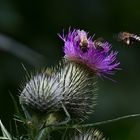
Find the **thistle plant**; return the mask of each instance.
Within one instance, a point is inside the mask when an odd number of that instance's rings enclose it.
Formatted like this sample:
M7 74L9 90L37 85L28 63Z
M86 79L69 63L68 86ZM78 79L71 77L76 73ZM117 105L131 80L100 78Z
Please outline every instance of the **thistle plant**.
M101 132L94 129L88 129L89 126L95 126L104 122L92 124L85 124L85 120L88 120L89 115L94 113L96 105L97 99L97 83L98 77L102 78L113 79L109 76L114 74L119 68L120 63L117 59L118 52L111 50L111 46L108 42L104 41L100 43L95 40L94 37L88 35L88 33L83 30L74 29L69 31L67 35L62 34L58 36L64 41L64 57L57 66L50 69L48 68L31 75L30 77L28 76L27 80L22 86L21 91L19 97L20 104L22 108L25 115L25 119L23 121L26 126L26 139L31 140L44 140L51 139L50 135L51 135L53 131L60 130L72 129L75 130L74 135L69 134L64 139L77 140L105 140ZM86 128L83 130L84 126Z
M69 137L65 138L68 140L105 140L105 139L102 134L102 133L97 130L91 129L87 129L89 130L81 130L81 132L76 131L78 132L74 132L74 134L70 134Z
M82 66L82 64L86 66L96 75L106 77L106 75L115 73L114 72L114 70L117 70L120 63L116 61L117 52L115 52L111 51L111 45L107 42L102 42L102 45L100 46L96 45L96 41L97 40L93 41L93 37L88 37L88 33L82 30L72 30L74 31L69 31L68 35L64 36L65 35L60 36L61 38L64 42L64 46L65 58L69 60L69 61L73 61L76 63L80 63Z

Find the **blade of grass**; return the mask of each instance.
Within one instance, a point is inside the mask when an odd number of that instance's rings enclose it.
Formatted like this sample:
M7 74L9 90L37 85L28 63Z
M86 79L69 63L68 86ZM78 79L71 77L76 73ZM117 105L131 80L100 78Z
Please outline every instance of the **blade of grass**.
M8 37L2 34L0 34L0 49L8 52L13 54L18 57L24 60L30 64L34 66L39 66L45 63L45 57L42 55L32 50L28 47Z
M11 92L10 91L10 95L14 105L15 111L15 116L14 114L15 118L16 121L24 122L25 120L25 119L22 114L19 110L20 110L18 106L18 104L15 99Z
M9 140L12 140L11 136L2 123L0 119L0 127L3 135L4 136L0 138L5 138Z

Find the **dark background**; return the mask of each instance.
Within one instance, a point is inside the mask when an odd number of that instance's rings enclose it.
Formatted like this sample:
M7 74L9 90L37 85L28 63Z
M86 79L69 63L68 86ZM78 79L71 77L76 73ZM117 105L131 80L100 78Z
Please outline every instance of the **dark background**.
M35 56L19 44L14 44L14 42L4 41L0 37L0 118L9 131L9 124L12 118L13 118L14 110L13 102L10 96L10 92L14 97L18 97L20 86L26 74L26 73L21 64L22 62L29 72L40 67L48 66L52 66L58 63L63 56L63 43L56 34L62 32L64 28L66 32L69 27L83 29L89 32L91 35L95 33L97 37L101 36L107 40L112 44L112 49L119 51L118 59L121 63L122 70L118 72L112 77L118 82L115 83L106 79L99 79L99 94L98 105L96 108L95 112L91 117L91 121L94 122L110 119L125 115L140 113L140 73L139 75L140 67L140 43L134 44L130 47L128 47L124 44L116 41L113 37L114 33L117 33L121 31L126 31L140 35L140 0L118 0L114 1L96 0L62 0L58 1L54 0L42 0L38 1L26 0L0 0L0 31L2 35L5 35L27 46L31 49L40 54L42 54L43 58L35 54ZM101 130L104 134L107 137L111 140L140 140L140 117L136 117L98 126L97 128Z

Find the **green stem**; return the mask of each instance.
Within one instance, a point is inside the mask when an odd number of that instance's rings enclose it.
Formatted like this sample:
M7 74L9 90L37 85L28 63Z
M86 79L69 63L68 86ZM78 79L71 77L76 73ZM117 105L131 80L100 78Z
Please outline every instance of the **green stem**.
M49 129L48 131L49 127L48 129L44 129L40 131L39 135L37 136L36 140L49 140Z
M29 134L29 140L47 140L48 136L49 136L50 128L47 128L41 129L37 126L33 126L35 127L29 128L29 132L30 136Z
M88 124L74 125L60 126L62 127L59 126L55 129L63 129L68 128L66 129L71 128L69 129L76 128L89 127L97 126L105 124L114 122L125 119L135 117L140 117L140 114L131 114L133 115L128 115L124 116L109 120L107 120L99 122Z

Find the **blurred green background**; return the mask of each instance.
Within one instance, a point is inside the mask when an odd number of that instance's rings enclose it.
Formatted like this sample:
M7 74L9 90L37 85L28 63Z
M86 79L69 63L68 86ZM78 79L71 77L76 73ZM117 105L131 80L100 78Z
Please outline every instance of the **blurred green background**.
M114 83L106 79L98 79L100 88L98 91L99 95L98 104L94 113L90 119L93 122L110 119L125 115L131 114L140 113L140 43L132 45L132 47L128 47L124 44L116 41L113 37L114 34L122 31L126 31L140 35L140 0L118 0L114 1L96 0L62 0L58 1L54 0L42 0L38 1L28 0L0 0L0 78L0 118L9 131L9 125L14 113L14 107L13 102L10 96L10 92L14 97L18 97L20 87L26 73L22 66L23 63L29 72L40 67L56 65L63 56L63 43L56 34L58 33L62 33L64 28L65 32L70 27L83 29L89 32L91 35L95 33L99 37L101 36L112 44L112 49L119 51L119 55L118 55L122 70L118 72L113 77L118 83ZM104 134L107 137L111 140L140 140L140 117L136 117L115 122L96 127L101 130ZM2 35L5 35L21 43L20 45L13 41L5 39ZM23 47L21 44L27 45Z

